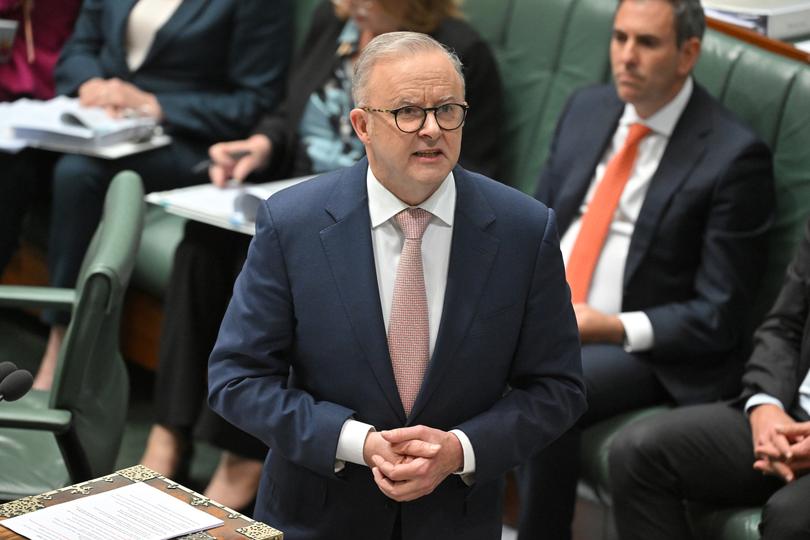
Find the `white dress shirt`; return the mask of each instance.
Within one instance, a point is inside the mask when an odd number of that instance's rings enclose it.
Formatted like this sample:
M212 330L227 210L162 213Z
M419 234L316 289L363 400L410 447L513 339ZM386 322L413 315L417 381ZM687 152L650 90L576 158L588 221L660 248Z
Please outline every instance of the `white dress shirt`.
M434 193L418 207L430 212L433 216L422 238L421 248L428 308L430 347L431 357L434 350L442 314L448 271L456 201L455 180L451 172ZM389 324L396 273L404 241L404 235L394 219L397 214L410 206L399 199L378 181L369 167L367 174L367 189L373 248L380 299L386 330ZM339 438L336 455L336 471L341 470L346 461L364 466L363 449L365 438L375 427L350 418L344 424ZM458 474L469 475L475 471L475 454L468 438L461 430L452 430L461 443L464 459L463 469Z
M745 405L745 411L750 414L751 410L758 405L769 404L775 405L784 410L786 406L780 400L766 393L758 393L748 399ZM801 408L810 416L810 373L809 371L799 388L799 403Z
M180 5L183 0L139 0L132 9L128 21L126 39L127 63L130 70L134 71L138 69L144 61L158 31L168 20Z
M693 82L689 77L679 93L666 105L647 119L640 118L632 104L627 104L611 142L596 169L588 191L580 208L580 213L561 239L561 251L566 265L580 229L582 219L610 160L623 146L631 125L638 122L653 130L640 143L636 160L630 177L622 193L591 282L587 302L593 308L607 314L618 314L624 327L626 339L625 347L629 352L650 350L654 344L653 328L647 315L642 311L622 313L623 280L626 260L635 224L641 210L651 180L659 165L675 126L690 98L693 90Z

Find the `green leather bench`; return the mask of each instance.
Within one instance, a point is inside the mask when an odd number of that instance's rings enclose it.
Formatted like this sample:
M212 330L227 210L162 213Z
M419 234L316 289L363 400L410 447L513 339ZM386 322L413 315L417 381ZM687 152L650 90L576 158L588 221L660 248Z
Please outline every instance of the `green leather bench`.
M546 156L556 120L570 92L579 86L610 80L608 50L615 0L467 0L461 5L466 16L491 45L498 61L505 90L505 113L500 135L508 162L506 181L530 194ZM710 29L704 41L703 53L695 73L696 79L755 130L774 150L777 197L777 217L772 233L767 275L755 306L756 313L763 314L774 298L804 222L810 214L810 110L810 66L780 57ZM180 220L157 211L149 214L133 283L160 298L165 287L174 248L181 235ZM628 414L604 422L587 430L583 454L584 490L605 506L610 502L610 485L605 462L612 437L623 426L641 416L660 413L660 408ZM758 539L759 509L728 509L696 508L692 514L696 528L707 540ZM307 17L318 0L295 0L297 29L305 28Z
M507 181L528 193L532 193L538 174L546 157L558 114L573 89L582 85L610 81L608 46L616 0L465 0L464 9L473 23L494 48L504 82L507 114L501 132L511 165ZM695 71L695 78L753 128L773 148L777 194L777 219L772 230L767 275L754 308L760 317L773 300L805 220L810 214L810 109L810 66L780 57L710 29L704 41L701 59ZM583 480L580 492L607 506L610 502L610 483L606 464L610 444L617 431L634 420L666 410L662 407L627 414L603 422L586 431L582 460ZM759 508L723 509L693 507L691 514L696 531L703 538L715 540L758 538L757 526L760 515Z

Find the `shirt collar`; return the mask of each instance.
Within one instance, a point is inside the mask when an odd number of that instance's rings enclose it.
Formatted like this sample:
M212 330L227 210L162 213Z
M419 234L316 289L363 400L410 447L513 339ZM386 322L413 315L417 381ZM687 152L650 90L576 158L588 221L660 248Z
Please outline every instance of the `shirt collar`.
M637 113L635 107L631 104L626 104L620 123L623 126L628 126L635 123L639 123L647 126L654 132L666 137L670 137L676 125L692 94L694 85L691 76L688 77L680 91L670 102L646 119L642 119Z
M390 219L403 210L411 207L398 198L380 183L369 166L366 180L369 205L369 211L372 228L376 228ZM456 198L456 187L453 172L451 171L435 192L427 200L416 206L429 212L448 226L453 227Z

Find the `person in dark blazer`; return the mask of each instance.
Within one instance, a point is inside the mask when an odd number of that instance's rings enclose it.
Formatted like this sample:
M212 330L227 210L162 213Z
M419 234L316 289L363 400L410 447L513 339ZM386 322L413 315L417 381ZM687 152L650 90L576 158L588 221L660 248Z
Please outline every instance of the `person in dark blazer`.
M687 404L713 401L736 394L745 353L749 308L765 268L766 233L773 213L773 178L769 148L689 76L698 57L705 20L697 0L623 0L616 13L610 54L615 84L576 91L561 113L548 161L539 180L536 197L557 212L564 258L582 342L583 371L587 383L589 408L577 426L540 454L519 475L521 498L520 539L570 539L577 480L581 428L622 412L663 403ZM604 244L596 246L589 286L577 293L577 266L593 242L584 235L606 204L601 187L616 180L614 160L625 154L633 130L644 132L616 203L606 216Z
M614 511L618 530L623 540L655 538L659 540L692 538L683 501L725 506L756 506L764 504L760 532L764 540L806 539L810 533L810 514L806 511L810 496L810 413L810 242L810 220L774 305L754 336L755 345L742 378L743 391L737 399L728 402L686 407L635 423L619 434L611 449L610 470Z
M463 165L497 178L500 144L489 128L501 119L501 90L500 79L492 52L477 32L461 18L453 0L386 0L371 2L322 2L314 11L310 28L291 68L286 99L279 108L266 116L249 139L219 143L212 147L211 181L222 185L227 177L242 180L261 164L251 179L264 181L321 173L355 163L363 154L363 147L350 126L351 94L351 64L369 40L379 34L398 29L424 31L457 53L464 64L468 98L472 108L465 125L465 136L460 160ZM164 301L165 317L162 332L155 404L156 418L141 462L171 477L186 466L192 439L197 438L224 450L219 467L207 489L205 495L241 508L254 497L266 445L230 426L204 404L206 363L233 288L233 283L247 252L249 236L190 221L175 255L168 289ZM234 161L228 155L248 151L248 155Z
M84 254L100 217L106 186L117 170L132 169L141 174L147 192L194 184L205 180L191 169L207 155L207 146L218 140L246 135L261 115L274 106L281 96L291 40L288 0L124 0L86 0L83 5L73 35L64 48L55 71L57 93L78 96L83 105L104 107L111 115L137 114L155 117L172 138L172 145L112 161L78 155L65 155L56 164L53 181L53 199L48 253L51 284L58 287L73 287ZM48 347L35 381L35 388L49 388L57 353L69 314L50 310L43 316L52 326Z
M368 155L352 167L331 172L278 193L260 206L256 232L209 362L209 404L223 417L264 441L269 446L254 516L281 529L290 540L342 537L360 539L500 539L502 475L560 434L580 415L584 407L575 323L564 278L553 212L525 195L457 165L466 102L459 60L427 35L394 31L371 40L355 64L351 121ZM424 234L410 228L421 218Z

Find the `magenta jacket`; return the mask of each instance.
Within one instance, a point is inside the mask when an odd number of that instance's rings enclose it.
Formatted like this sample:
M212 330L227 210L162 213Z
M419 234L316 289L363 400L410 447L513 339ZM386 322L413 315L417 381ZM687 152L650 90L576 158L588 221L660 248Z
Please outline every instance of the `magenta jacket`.
M48 99L54 96L53 69L64 43L70 37L82 0L36 0L31 2L30 23L34 57L33 62L29 62L26 39L26 18L24 12L25 0L0 0L0 18L18 20L19 24L13 47L12 57L8 62L0 63L0 101L9 101L24 97Z

